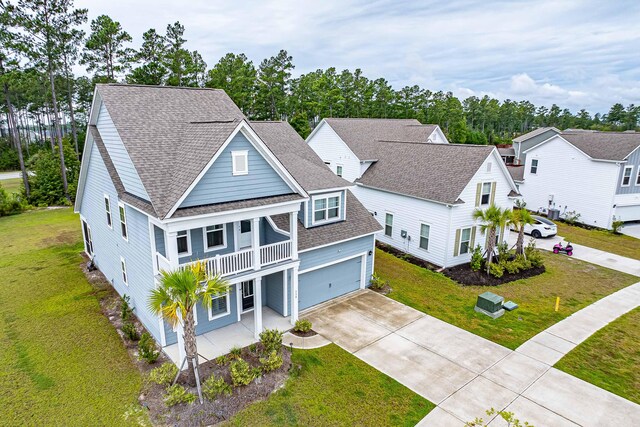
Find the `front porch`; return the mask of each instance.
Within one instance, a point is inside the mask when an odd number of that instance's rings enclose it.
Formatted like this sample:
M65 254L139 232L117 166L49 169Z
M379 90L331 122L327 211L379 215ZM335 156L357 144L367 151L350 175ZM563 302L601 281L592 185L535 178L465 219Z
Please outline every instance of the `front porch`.
M249 345L258 341L255 337L255 321L254 316L255 310L241 315L241 321L197 336L197 345L199 357L199 362L202 363L228 353L234 347L244 347ZM285 317L265 305L262 309L262 324L264 329L277 329L283 331L291 330L290 316ZM179 366L180 361L180 351L177 343L163 348L164 351L171 360Z

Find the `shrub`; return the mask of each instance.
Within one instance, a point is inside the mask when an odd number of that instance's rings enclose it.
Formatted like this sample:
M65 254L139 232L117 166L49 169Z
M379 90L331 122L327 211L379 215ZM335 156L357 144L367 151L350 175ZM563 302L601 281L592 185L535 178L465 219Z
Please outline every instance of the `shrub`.
M7 171L16 170L20 168L18 152L7 140L0 140L0 171Z
M569 211L564 214L564 218L565 222L571 225L572 225L578 222L581 216L581 214L580 214L575 211Z
M225 365L227 361L227 359L226 355L220 355L222 356L218 356L215 360L215 363L221 366Z
M264 347L266 353L270 353L273 351L279 351L282 345L283 334L284 333L276 329L266 329L259 335L260 341Z
M504 270L503 266L497 263L491 263L489 267L489 274L497 278L501 278L504 274Z
M32 156L30 160L29 169L33 171L34 175L29 178L31 193L31 203L35 205L52 205L69 204L65 197L60 169L60 160L57 148L55 152L51 150L42 150ZM80 168L80 163L73 149L67 140L63 145L68 185L68 194L73 201L74 195L75 197Z
M222 377L216 378L212 374L208 379L203 382L202 388L202 392L205 397L209 400L215 400L219 396L223 394L232 395L232 388Z
M139 353L139 357L143 360L147 361L150 364L154 363L158 359L160 352L156 348L155 342L152 337L149 333L145 332L142 335L138 344Z
M247 362L242 359L239 359L231 363L230 368L231 379L234 386L244 386L250 384L256 376L254 371Z
M612 222L612 232L615 234L620 234L620 230L624 227L624 222L619 220L616 220ZM1 212L0 214L1 216Z
M509 252L508 243L504 241L502 242L497 244L496 246L498 253L498 258L500 261L505 260L507 260L509 256Z
M5 189L0 185L0 217L10 215L16 214L22 212L26 208L26 204L20 195L13 193L7 193Z
M544 261L542 256L538 250L537 250L535 245L535 241L532 239L529 244L525 248L525 254L527 259L532 267L538 267L543 266Z
M131 308L130 301L130 297L127 295L125 293L121 299L121 317L123 321L124 322L125 322L130 319L133 314L133 309Z
M133 323L129 321L128 321L124 323L122 327L122 331L126 338L127 338L132 341L136 341L140 339L140 336L137 329Z
M512 261L508 261L500 262L501 267L505 270L510 274L517 274L521 269L520 262L516 260L510 260Z
M388 285L388 281L385 281L380 278L376 273L373 273L371 277L370 283L370 287L375 290L381 290L386 286L384 285Z
M242 348L238 346L235 346L230 349L229 356L232 358L236 358L236 359L240 358L242 352Z
M257 351L257 347L256 343L252 343L254 344L251 344L248 348L251 353L256 353Z
M265 372L270 372L277 369L281 367L283 363L283 360L281 356L277 351L273 350L267 357L261 358L259 359L262 366L262 370Z
M294 331L304 333L309 332L312 328L312 324L309 320L305 319L301 319L297 320L294 326Z
M473 271L479 271L482 267L484 260L482 253L482 249L480 245L477 245L473 250L471 258L470 266Z
M182 403L193 403L197 398L195 394L190 393L182 386L176 383L175 385L168 387L164 396L164 401L167 406L173 406Z
M178 368L173 362L167 362L152 370L149 375L149 379L153 382L157 384L166 386L170 385L177 375L178 373Z

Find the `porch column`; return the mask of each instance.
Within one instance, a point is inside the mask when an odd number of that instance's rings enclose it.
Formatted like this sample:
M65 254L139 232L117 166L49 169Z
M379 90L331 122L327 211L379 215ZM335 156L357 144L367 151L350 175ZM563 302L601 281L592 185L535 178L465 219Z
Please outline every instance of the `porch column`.
M295 323L298 319L298 266L294 266L292 269L292 274L291 281L292 285L291 298L291 316L290 320L292 325L295 325Z
M258 270L261 268L260 261L260 239L259 235L260 229L260 218L252 218L252 229L251 227L252 236L253 260L254 270Z
M262 331L262 293L261 289L262 285L262 277L257 277L254 281L254 337L257 341L259 339L259 335Z
M298 259L298 241L297 212L290 212L289 215L290 225L289 225L291 245L291 257L294 261Z
M173 269L177 269L179 265L178 253L177 236L177 232L166 232L166 243L165 241L167 253L167 257Z

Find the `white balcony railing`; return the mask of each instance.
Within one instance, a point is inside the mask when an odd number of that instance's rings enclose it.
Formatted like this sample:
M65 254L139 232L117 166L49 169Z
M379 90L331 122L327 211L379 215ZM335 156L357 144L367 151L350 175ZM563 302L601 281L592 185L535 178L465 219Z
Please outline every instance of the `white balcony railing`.
M165 271L170 271L171 269L171 264L169 260L164 256L156 251L156 266L158 271L164 270Z
M256 268L254 265L254 256L253 249L251 248L240 251L199 260L179 265L179 269L184 269L198 262L204 262L206 272L208 277L214 277L215 275L226 276L240 273L280 262L291 259L291 241L285 241L259 247L260 257L260 265ZM159 269L171 270L171 268L168 260L160 254L156 254L158 258ZM162 258L162 265L160 261Z

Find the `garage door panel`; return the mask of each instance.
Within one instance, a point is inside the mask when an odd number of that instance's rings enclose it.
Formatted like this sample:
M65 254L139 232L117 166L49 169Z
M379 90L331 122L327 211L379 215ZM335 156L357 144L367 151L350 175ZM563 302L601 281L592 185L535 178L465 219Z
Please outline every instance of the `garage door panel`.
M635 206L621 206L617 207L615 213L616 219L621 220L626 222L631 221L640 221L640 205Z
M331 299L356 290L360 288L362 261L361 257L357 257L352 259L306 273L299 275L299 309L302 310Z

